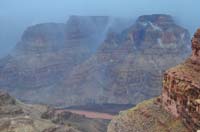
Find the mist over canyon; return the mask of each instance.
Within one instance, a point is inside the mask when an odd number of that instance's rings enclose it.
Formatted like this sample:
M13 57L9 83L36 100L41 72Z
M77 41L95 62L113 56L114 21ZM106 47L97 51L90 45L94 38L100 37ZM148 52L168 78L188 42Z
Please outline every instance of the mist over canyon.
M193 34L196 29L200 26L198 22L200 21L199 15L196 9L198 9L199 1L197 0L186 1L178 0L174 1L174 0L165 1L157 0L152 1L150 0L142 0L138 1L132 0L127 0L122 2L119 0L103 0L99 1L87 0L83 1L77 0L69 1L71 0L61 0L57 1L53 0L52 1L46 0L41 1L39 0L22 0L18 1L4 0L0 0L0 29L1 27L0 36L0 57L6 56L8 54L12 51L15 45L20 39L24 31L27 27L41 23L54 22L59 23L63 23L68 20L71 15L88 16L112 16L126 18L130 18L136 20L138 16L149 14L168 14L172 15L178 24L186 28Z
M200 29L196 30L200 25L200 19L198 10L200 1L194 0L170 0L166 1L158 0L127 0L123 1L119 0L103 0L99 1L89 0L61 0L57 1L53 0L20 0L16 1L10 0L0 0L0 121L0 132L7 132L107 132L199 132L200 126Z
M161 91L161 77L164 70L181 62L188 54L190 50L189 45L190 38L189 31L178 25L176 23L171 16L163 14L156 14L152 15L145 15L141 16L135 21L130 19L114 18L106 16L71 16L66 23L48 23L38 24L27 28L24 32L20 40L16 45L14 51L0 61L0 87L22 100L30 102L34 102L66 107L71 106L94 104L136 104L146 99L159 95Z

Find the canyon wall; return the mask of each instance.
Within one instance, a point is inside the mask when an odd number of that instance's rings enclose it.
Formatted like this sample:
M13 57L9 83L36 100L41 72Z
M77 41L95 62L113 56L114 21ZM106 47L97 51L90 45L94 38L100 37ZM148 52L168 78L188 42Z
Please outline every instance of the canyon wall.
M200 129L200 65L199 60L200 62L200 56L199 52L200 48L200 28L195 34L192 40L192 53L191 57L186 60L187 61L175 67L170 69L165 73L163 83L163 92L162 94L163 106L165 109L176 117L181 117L184 122L187 126L189 128L193 131Z
M50 23L38 24L30 27L25 31L13 52L6 57L0 60L0 84L1 88L8 91L13 95L22 100L33 102L44 103L60 106L65 106L108 103L113 104L136 104L144 100L157 96L161 93L161 81L162 73L167 69L183 61L189 52L189 46L190 36L187 30L177 24L170 15L156 14L154 15L148 15L140 16L135 22L124 19L115 19L105 16L71 16L66 24L58 23Z
M199 64L200 56L199 52L200 50L200 29L198 29L194 36L192 40L192 55L184 62L176 66L171 68L164 73L163 78L163 87L161 96L150 100L145 101L139 104L135 107L131 109L122 112L112 120L108 127L108 132L121 132L119 131L128 132L134 132L132 131L143 132L145 131L152 132L197 132L200 128L200 62Z

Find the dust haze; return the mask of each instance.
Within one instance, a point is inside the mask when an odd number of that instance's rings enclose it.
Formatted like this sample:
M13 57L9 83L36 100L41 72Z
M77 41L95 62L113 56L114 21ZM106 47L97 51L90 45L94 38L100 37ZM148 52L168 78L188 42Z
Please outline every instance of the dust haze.
M161 0L142 0L138 1L134 0L76 0L1 0L0 5L0 57L4 56L10 52L15 45L19 40L24 30L29 26L40 23L51 22L60 22L65 23L70 15L81 15L85 16L94 15L122 17L136 19L138 16L148 14L168 14L172 15L175 19L177 23L183 26L189 30L192 35L196 28L200 26L200 19L198 10L197 10L200 4L200 0L169 0L165 1Z

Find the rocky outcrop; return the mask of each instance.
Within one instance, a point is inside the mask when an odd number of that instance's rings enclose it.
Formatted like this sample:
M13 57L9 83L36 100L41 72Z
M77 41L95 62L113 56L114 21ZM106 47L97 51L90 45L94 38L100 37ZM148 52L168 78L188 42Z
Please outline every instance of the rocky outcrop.
M15 105L16 104L16 100L11 97L8 93L4 92L0 92L0 106L9 105Z
M11 97L8 93L2 92L0 92L0 103L1 101L0 110L0 131L3 132L24 132L22 131L31 132L105 132L107 128L108 120L94 119L90 119L80 115L74 114L73 113L62 110L57 110L53 108L42 105L36 105L24 104L18 101Z
M17 101L8 94L8 93L0 91L0 118L2 118L6 116L16 116L24 113L23 109L17 105Z
M200 127L200 101L199 103L200 95L200 67L199 58L200 34L200 30L198 29L194 36L192 40L192 55L185 62L178 65L168 70L164 73L163 82L163 87L162 94L159 98L152 100L145 101L134 108L124 112L117 117L112 120L108 128L108 132L118 132L122 131L126 132L136 131L140 132L147 131L152 132L156 131L160 131L167 132L167 131L174 132L178 131L185 132L194 132L199 131Z
M160 102L157 102L157 99L153 99L151 100L145 101L139 104L135 107L126 111L121 112L119 115L112 120L108 127L108 132L156 132L190 132L184 125L180 119L178 118L175 119L171 114L170 114L162 107L161 106Z
M163 107L169 112L176 117L178 117L182 118L182 119L186 125L190 130L195 132L196 130L200 129L200 77L199 79L200 73L200 62L199 64L200 56L199 52L200 48L200 30L198 30L195 34L192 40L192 54L190 58L185 62L175 67L170 69L165 73L163 83L163 94L162 92Z
M66 105L92 104L97 103L132 104L136 104L146 99L158 96L161 92L161 79L163 71L170 67L174 66L179 63L182 62L189 52L189 45L190 37L188 31L175 23L171 16L165 15L148 15L139 17L135 24L119 33L110 33L102 45L98 48L97 53L81 64L76 66L68 77L65 78L65 82L61 88L61 91L65 91L62 93L70 93L64 97L66 101Z
M56 109L52 108L49 107L46 112L45 112L40 116L44 119L50 120L54 123L59 125L60 124L68 124L68 125L78 129L79 131L88 132L105 132L107 128L107 126L109 122L109 120L93 119L86 118L84 115L81 115L75 114L71 112L64 110L60 109ZM56 129L58 129L57 127Z
M40 114L39 114L44 107L30 105L26 105L18 101L11 97L8 93L2 92L0 92L1 95L0 100L1 103L0 108L0 131L4 132L9 131L15 132L22 131L37 132L41 131L46 128L53 125L54 124L48 123L49 122L43 120L43 121L39 119Z

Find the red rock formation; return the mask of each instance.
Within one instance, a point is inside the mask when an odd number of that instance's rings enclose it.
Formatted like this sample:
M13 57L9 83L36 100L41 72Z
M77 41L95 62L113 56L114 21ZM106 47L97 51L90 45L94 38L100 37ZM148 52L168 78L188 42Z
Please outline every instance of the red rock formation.
M192 40L192 53L191 60L194 62L192 63L200 64L200 29L198 29L198 30L194 36L194 38Z
M196 132L196 130L200 129L200 29L198 29L194 36L192 40L192 56L188 59L184 63L172 68L165 73L163 83L162 103L164 108L173 115L182 119L183 121L190 130Z

